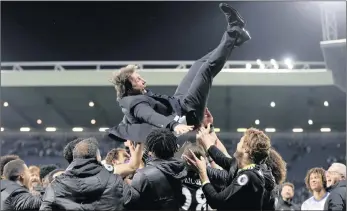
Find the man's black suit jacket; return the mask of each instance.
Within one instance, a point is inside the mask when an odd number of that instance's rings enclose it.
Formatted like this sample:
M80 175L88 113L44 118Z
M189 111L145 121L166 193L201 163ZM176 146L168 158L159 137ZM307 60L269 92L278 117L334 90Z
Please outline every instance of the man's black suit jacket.
M108 130L108 135L113 139L118 141L122 141L131 140L137 142L143 142L146 137L153 129L160 128L167 128L172 130L178 123L178 116L182 114L182 109L180 105L179 100L173 97L162 95L155 94L149 91L145 94L129 96L124 97L118 100L120 106L124 115L122 122L118 125Z

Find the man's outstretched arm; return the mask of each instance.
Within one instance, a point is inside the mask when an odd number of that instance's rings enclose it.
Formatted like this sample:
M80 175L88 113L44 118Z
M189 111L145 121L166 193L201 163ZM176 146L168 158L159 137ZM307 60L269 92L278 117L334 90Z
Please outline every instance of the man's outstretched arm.
M147 123L155 126L161 128L168 128L172 130L173 130L175 126L179 124L174 118L173 116L169 116L167 117L158 113L147 103L141 103L137 105L136 105L134 109L134 116L139 119Z
M228 171L230 171L229 170L233 164L233 160L234 161L232 158L228 157L214 145L213 145L207 149L208 153L211 157L216 163L218 165L224 169Z

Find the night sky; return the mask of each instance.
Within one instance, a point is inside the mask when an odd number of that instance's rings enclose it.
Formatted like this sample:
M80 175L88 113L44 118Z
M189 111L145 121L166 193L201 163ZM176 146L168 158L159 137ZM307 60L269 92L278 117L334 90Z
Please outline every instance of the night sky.
M218 7L218 2L1 2L1 61L92 61L149 60L195 60L202 56L217 45L226 26L226 22ZM319 43L322 39L321 21L318 3L296 2L230 2L235 8L239 10L248 23L246 27L250 32L252 39L249 43L234 51L230 60L255 60L259 58L263 60L275 59L280 60L288 56L296 60L308 61L323 61ZM346 8L344 1L337 11L340 36L346 38Z

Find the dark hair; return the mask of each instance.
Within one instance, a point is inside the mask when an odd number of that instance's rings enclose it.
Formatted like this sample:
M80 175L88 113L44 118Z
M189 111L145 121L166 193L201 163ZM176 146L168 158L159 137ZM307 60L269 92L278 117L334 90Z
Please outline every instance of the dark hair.
M51 183L52 182L54 178L53 179L54 174L55 174L61 171L66 171L63 169L56 169L52 171L46 176L48 179L49 183Z
M145 145L148 150L149 151L154 153L157 158L164 159L168 159L173 157L178 148L177 143L177 138L170 130L166 129L155 129L147 136Z
M274 148L270 148L269 155L269 157L265 160L265 164L270 168L275 179L275 181L277 185L281 184L285 181L287 172L286 165L286 163L281 156Z
M85 139L83 138L78 138L68 143L65 147L63 151L63 154L64 158L69 162L67 163L71 163L73 159L73 151L77 143L78 143L83 140Z
M88 138L82 141L77 144L76 145L73 151L73 159L80 158L85 159L92 158L96 158L97 153L99 149L98 148L98 141L94 138Z
M5 156L1 156L0 159L0 174L2 177L4 170L4 166L9 162L13 160L19 159L19 156L17 155L3 155Z
M17 181L19 176L23 173L24 169L25 162L22 160L18 159L8 162L4 167L4 175L5 179L7 179L13 181Z
M115 148L111 150L107 153L106 159L105 157L106 164L111 165L112 165L112 161L115 160L117 160L119 157L119 153L124 152L126 152L126 150L122 148Z
M42 180L47 175L51 172L56 169L58 169L58 166L54 165L55 164L52 164L48 165L42 165L40 168L40 179Z
M135 65L129 65L125 67L123 67L119 70L113 73L113 75L110 81L114 84L117 94L117 99L120 99L124 97L129 95L132 90L132 85L130 79L131 75L134 73L137 68Z

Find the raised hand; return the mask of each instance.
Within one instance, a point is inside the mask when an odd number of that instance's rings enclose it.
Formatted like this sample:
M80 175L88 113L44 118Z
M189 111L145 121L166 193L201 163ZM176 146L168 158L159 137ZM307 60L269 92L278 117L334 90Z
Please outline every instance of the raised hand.
M213 145L215 145L218 138L217 137L215 133L210 133L210 130L211 124L208 124L206 129L204 126L200 127L196 136L196 138L199 144L200 144L204 147L206 151Z
M206 128L208 124L213 124L213 123L214 120L212 115L206 106L204 113L204 115L203 124Z
M179 135L184 134L188 132L193 130L193 126L189 126L182 124L178 124L174 129L175 133Z
M188 162L189 165L193 166L196 171L200 174L201 173L205 173L206 171L206 162L204 158L204 157L201 156L200 159L196 157L194 153L190 150L191 155L192 153L192 158L187 157L189 156L183 155L184 159Z

